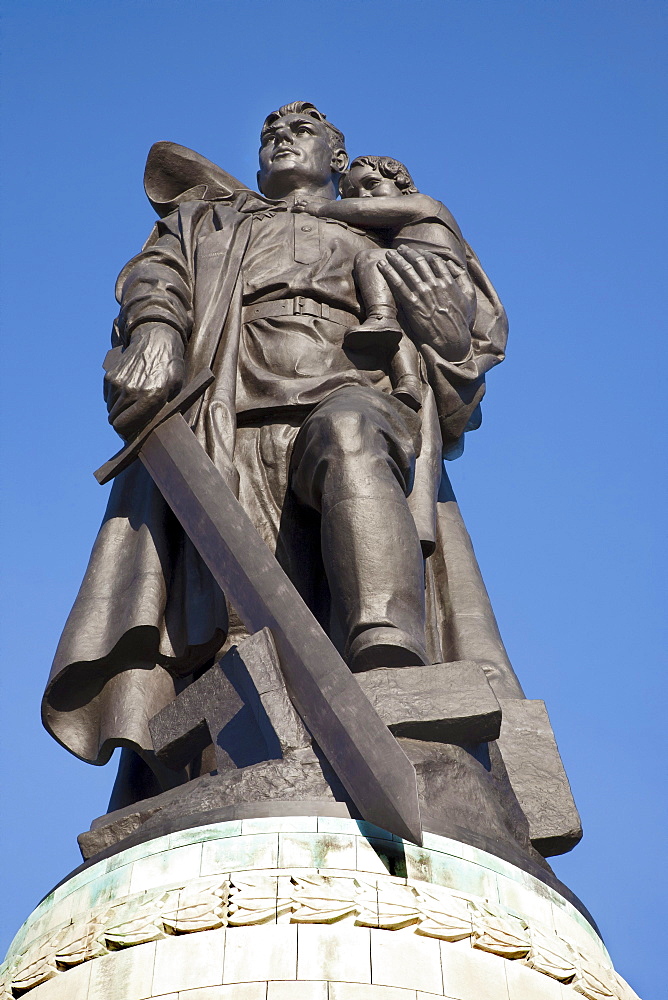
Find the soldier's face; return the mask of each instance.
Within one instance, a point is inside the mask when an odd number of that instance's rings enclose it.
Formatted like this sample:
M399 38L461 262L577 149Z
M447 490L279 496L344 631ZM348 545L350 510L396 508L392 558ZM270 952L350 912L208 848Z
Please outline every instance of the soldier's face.
M327 140L327 132L324 126L304 115L290 114L281 118L263 131L261 148L259 153L260 169L258 176L260 190L268 197L280 198L304 184L326 184L333 174L332 150Z

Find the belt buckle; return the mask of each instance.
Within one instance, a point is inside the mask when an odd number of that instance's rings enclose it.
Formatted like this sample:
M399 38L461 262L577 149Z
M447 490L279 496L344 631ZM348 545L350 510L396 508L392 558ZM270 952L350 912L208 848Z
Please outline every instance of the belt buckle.
M294 300L293 310L295 315L302 315L304 310L305 304L305 296L297 296Z

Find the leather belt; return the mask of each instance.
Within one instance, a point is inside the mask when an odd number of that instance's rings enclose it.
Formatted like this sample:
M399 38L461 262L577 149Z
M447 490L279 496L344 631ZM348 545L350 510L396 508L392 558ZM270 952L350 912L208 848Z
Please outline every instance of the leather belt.
M242 319L244 323L260 318L267 318L283 316L304 315L319 317L344 326L352 326L357 324L359 320L355 313L335 308L328 305L303 296L262 302L243 307Z

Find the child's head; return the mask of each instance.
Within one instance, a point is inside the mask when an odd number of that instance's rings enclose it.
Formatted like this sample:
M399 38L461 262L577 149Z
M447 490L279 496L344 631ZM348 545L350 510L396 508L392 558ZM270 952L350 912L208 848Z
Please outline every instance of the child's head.
M342 180L340 187L342 198L394 196L418 193L408 170L402 163L390 157L376 156L360 156L353 161L349 170Z

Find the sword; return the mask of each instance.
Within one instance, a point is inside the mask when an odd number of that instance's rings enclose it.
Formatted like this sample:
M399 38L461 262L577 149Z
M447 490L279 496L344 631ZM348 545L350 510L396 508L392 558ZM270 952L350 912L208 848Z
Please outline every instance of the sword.
M271 629L290 698L364 819L403 838L422 844L422 833L415 769L364 693L360 685L275 558L257 532L254 525L182 415L215 379L212 371L205 369L160 411L135 438L94 474L100 485L109 481L138 457L148 472L249 632L254 633L265 627Z

